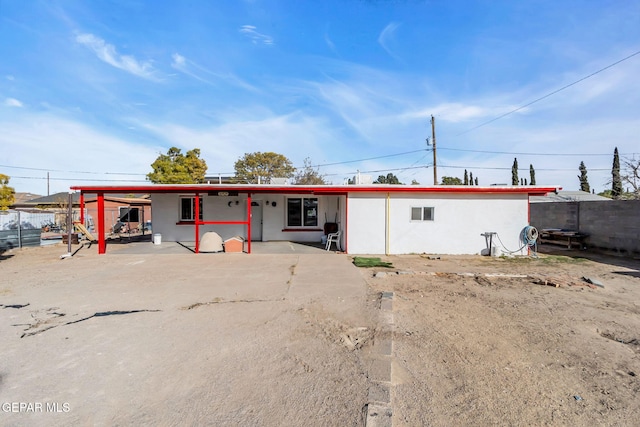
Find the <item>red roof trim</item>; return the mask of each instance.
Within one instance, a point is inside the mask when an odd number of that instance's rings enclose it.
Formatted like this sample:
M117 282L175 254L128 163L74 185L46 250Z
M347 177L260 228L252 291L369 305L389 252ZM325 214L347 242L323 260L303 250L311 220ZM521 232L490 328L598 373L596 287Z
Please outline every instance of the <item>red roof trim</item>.
M317 186L287 185L213 184L159 184L157 185L131 186L72 186L71 190L80 191L85 194L134 192L139 193L200 193L235 192L257 194L271 194L275 193L294 194L307 194L340 195L351 193L450 193L475 194L515 194L544 195L561 189L561 187L521 186L480 187L476 186L431 186L427 187L411 185L321 185Z

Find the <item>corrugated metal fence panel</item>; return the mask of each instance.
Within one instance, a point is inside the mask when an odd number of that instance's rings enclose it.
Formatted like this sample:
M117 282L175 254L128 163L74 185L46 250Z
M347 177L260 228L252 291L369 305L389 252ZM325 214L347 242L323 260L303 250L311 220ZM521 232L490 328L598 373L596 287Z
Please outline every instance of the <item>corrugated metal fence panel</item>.
M0 230L0 251L4 250L8 250L14 248L19 247L18 234L18 229L14 230Z
M41 242L41 229L32 229L30 230L21 230L22 247L29 246L40 246Z
M37 229L25 230L21 230L19 236L17 228L16 230L0 230L0 250L7 250L20 247L35 246L40 246L41 242L41 230ZM20 236L21 243L18 241Z
M0 230L8 230L17 229L18 217L19 215L21 229L41 229L46 225L55 223L55 212L31 212L10 210L8 211L0 212Z
M0 212L0 250L6 250L18 247L31 246L39 246L41 242L41 232L43 227L54 222L55 214L48 212L27 212L11 210L9 211ZM18 230L18 220L20 223L20 230Z

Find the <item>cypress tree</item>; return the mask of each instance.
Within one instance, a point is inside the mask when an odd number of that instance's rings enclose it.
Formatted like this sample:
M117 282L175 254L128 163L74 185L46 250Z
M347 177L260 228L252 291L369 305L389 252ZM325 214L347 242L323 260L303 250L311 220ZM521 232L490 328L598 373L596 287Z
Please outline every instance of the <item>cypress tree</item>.
M530 164L530 185L534 186L535 184L536 186L535 171L535 170L532 164Z
M582 160L579 167L580 173L578 177L580 181L580 189L581 191L590 192L590 186L588 182L587 175L587 171L586 166L585 166L583 161Z
M468 173L466 169L464 171L464 185L468 185L469 184Z
M518 173L518 165L517 158L514 158L514 162L512 168L512 185L516 186L519 184Z
M623 189L622 188L622 183L620 175L620 163L618 151L617 147L615 147L612 171L612 198L619 198L622 194Z

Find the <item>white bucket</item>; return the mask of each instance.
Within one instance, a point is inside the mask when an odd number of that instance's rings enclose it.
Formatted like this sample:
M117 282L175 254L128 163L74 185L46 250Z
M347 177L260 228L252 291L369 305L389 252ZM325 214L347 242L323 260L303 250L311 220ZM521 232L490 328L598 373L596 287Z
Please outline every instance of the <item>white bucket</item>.
M156 245L160 245L162 240L161 235L160 233L157 233L153 235L153 244Z

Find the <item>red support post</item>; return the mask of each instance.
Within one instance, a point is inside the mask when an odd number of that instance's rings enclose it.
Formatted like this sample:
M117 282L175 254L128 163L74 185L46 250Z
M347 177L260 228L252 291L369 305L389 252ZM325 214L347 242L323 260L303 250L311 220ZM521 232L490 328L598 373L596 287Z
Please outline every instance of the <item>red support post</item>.
M199 205L200 203L200 197L199 193L196 193L195 198L195 254L199 253L199 235L200 215Z
M344 231L343 235L344 243L344 252L348 254L348 220L349 214L348 210L349 200L349 196L347 193L345 196L345 212L343 229Z
M252 212L252 208L251 193L247 193L247 236L248 240L247 245L247 253L250 254L251 252L251 226Z
M98 234L98 253L102 254L106 253L105 224L104 201L104 193L98 193L97 196Z
M84 227L85 223L84 211L85 209L84 194L85 193L81 192L79 197L80 209L80 214L79 221Z

